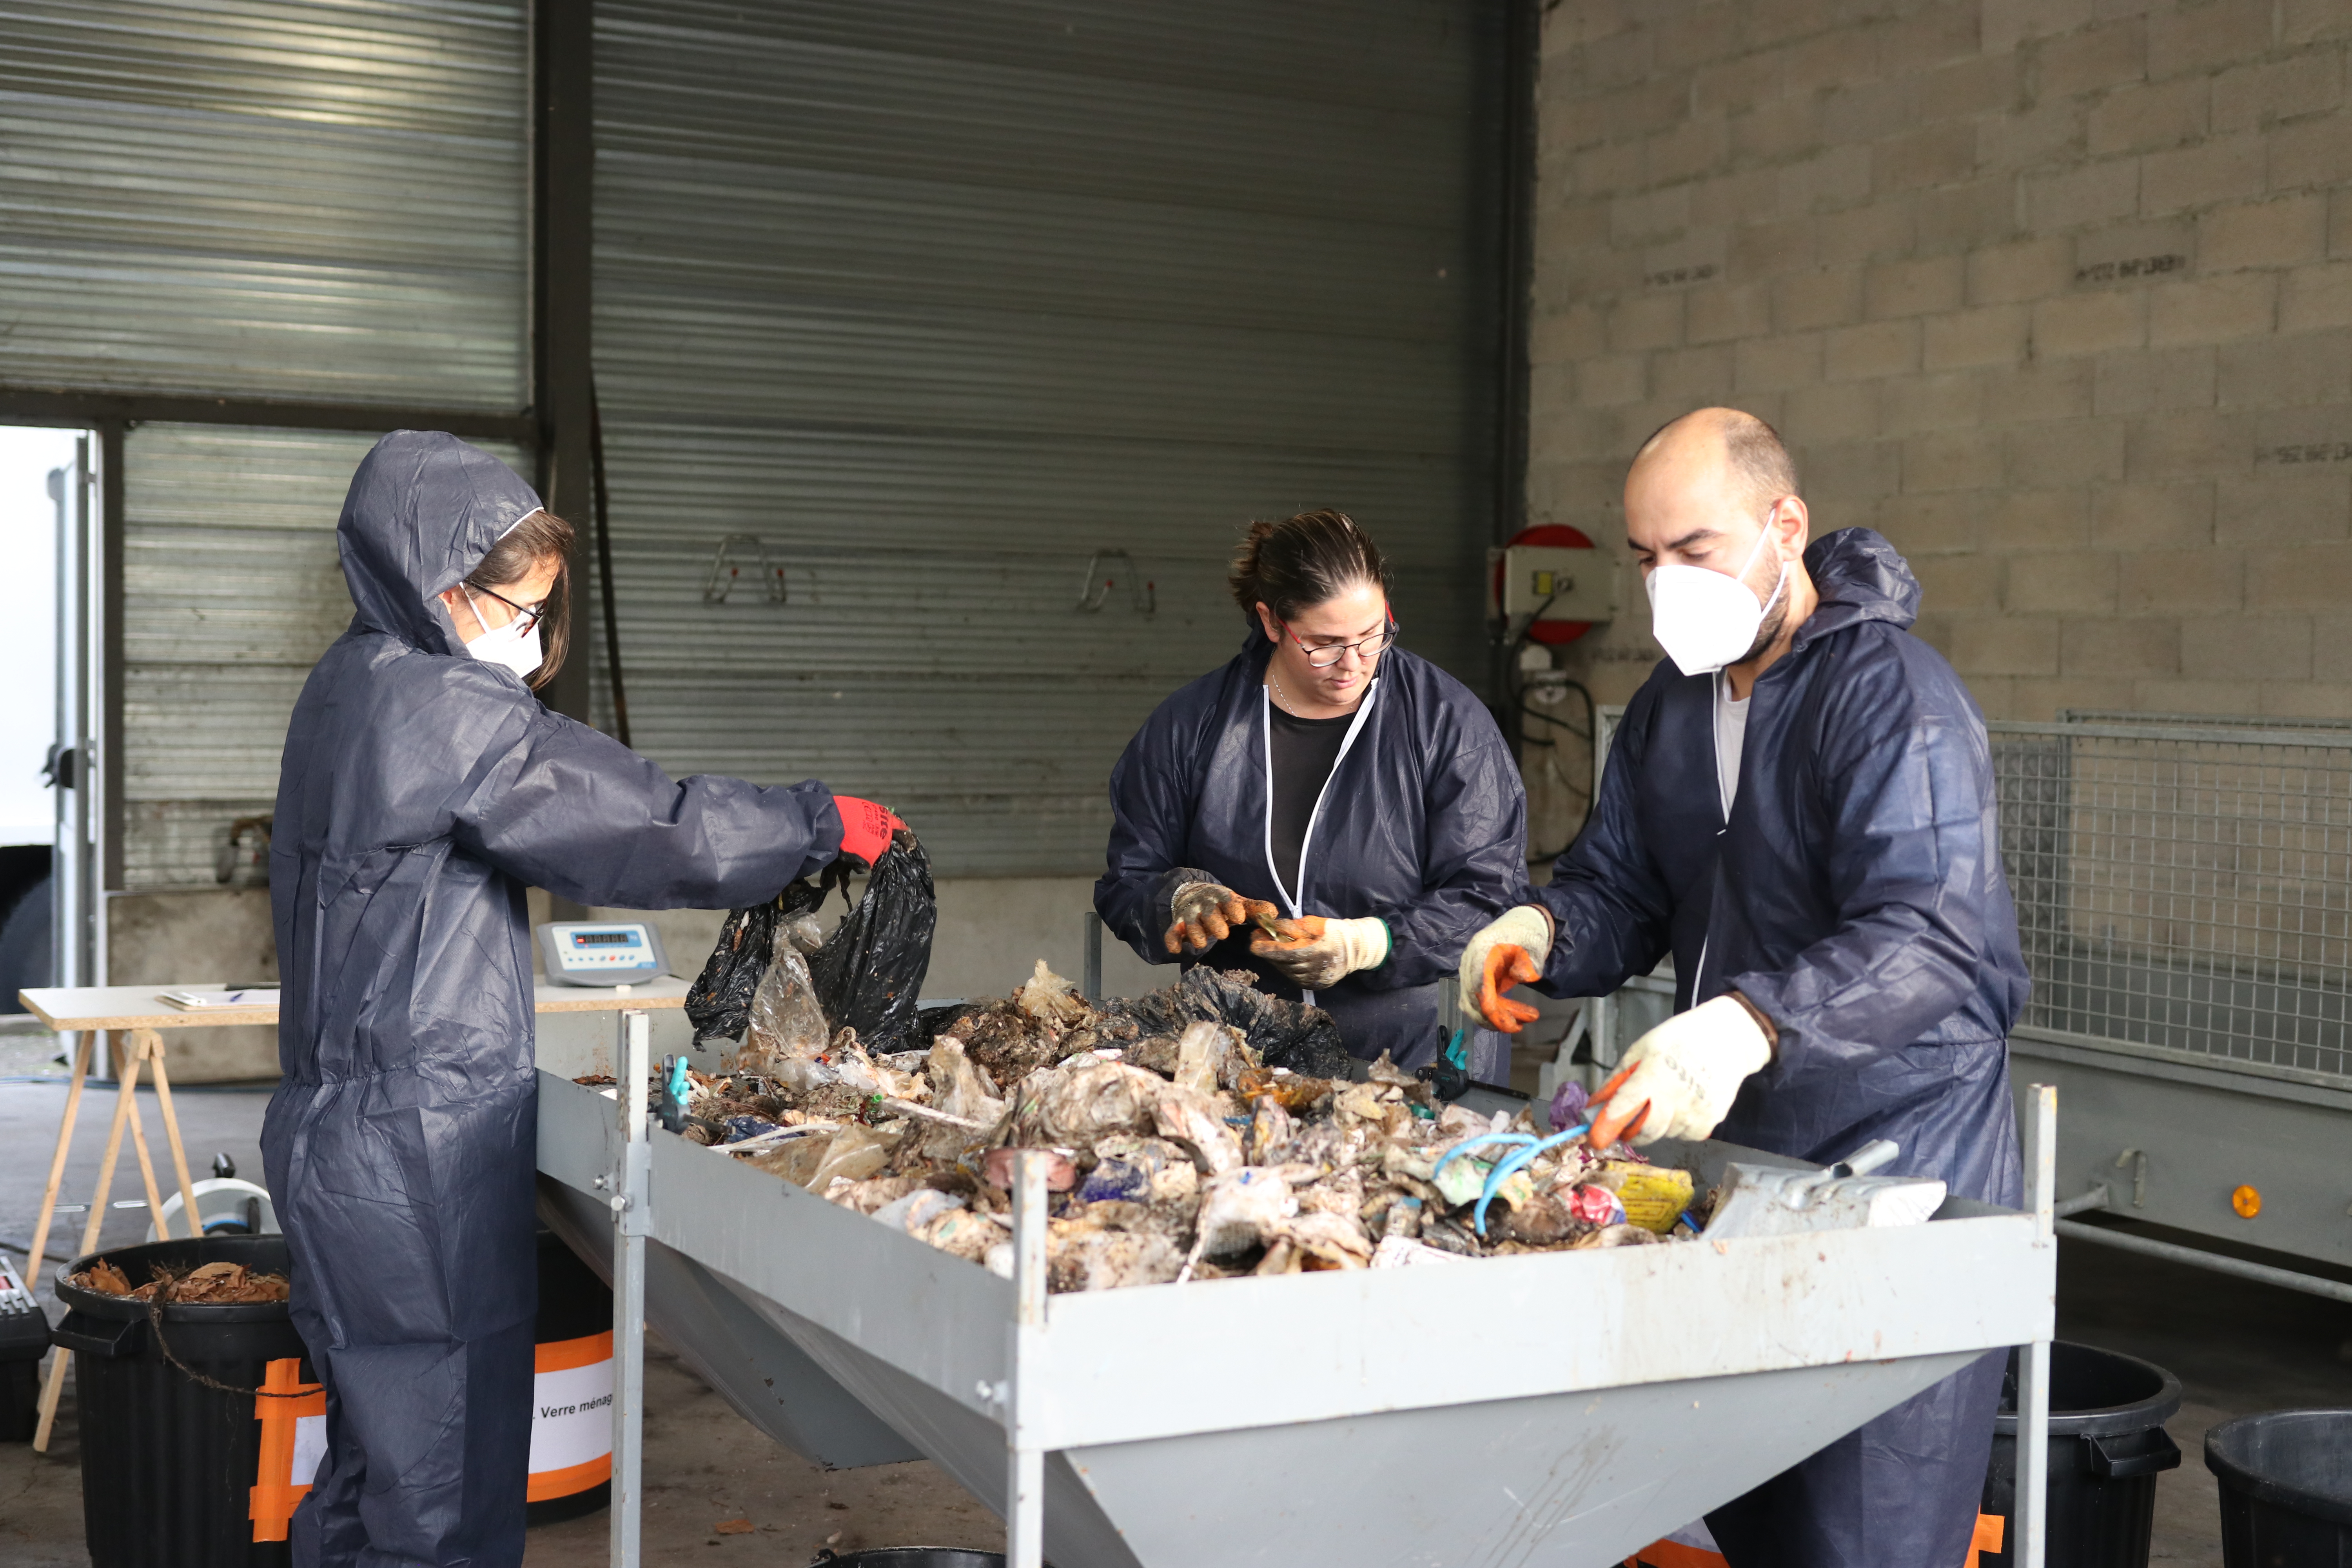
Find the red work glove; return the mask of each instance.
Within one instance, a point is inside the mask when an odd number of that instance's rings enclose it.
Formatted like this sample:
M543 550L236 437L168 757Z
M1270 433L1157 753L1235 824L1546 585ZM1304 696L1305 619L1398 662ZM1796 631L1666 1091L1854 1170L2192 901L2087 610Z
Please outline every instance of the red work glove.
M857 859L869 868L889 848L894 833L907 825L882 805L857 797L836 795L833 799L843 823L840 853Z

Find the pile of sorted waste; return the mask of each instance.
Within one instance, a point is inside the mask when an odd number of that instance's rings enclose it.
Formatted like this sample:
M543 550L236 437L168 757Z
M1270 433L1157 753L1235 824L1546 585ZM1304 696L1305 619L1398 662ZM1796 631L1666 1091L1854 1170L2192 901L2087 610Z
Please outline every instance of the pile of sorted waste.
M225 1261L205 1264L181 1274L159 1264L152 1267L150 1281L134 1289L121 1270L111 1262L103 1258L68 1277L71 1285L96 1293L143 1301L152 1300L159 1289L165 1289L165 1299L173 1305L236 1305L287 1301L289 1283L284 1274L251 1271L243 1265Z
M1176 984L1145 997L1091 1004L1044 964L1012 996L926 1012L917 1022L924 1049L870 1051L854 1029L816 1033L794 994L798 979L781 961L757 990L733 1072L719 1078L675 1068L663 1098L683 1135L1001 1274L1012 1271L1010 1172L1016 1149L1050 1154L1049 1286L1057 1291L1312 1270L1394 1267L1534 1252L1663 1243L1683 1220L1702 1220L1688 1172L1652 1165L1629 1150L1599 1156L1577 1140L1542 1140L1527 1111L1485 1115L1440 1102L1428 1083L1381 1058L1357 1082L1328 1014L1257 991L1247 973L1193 968Z

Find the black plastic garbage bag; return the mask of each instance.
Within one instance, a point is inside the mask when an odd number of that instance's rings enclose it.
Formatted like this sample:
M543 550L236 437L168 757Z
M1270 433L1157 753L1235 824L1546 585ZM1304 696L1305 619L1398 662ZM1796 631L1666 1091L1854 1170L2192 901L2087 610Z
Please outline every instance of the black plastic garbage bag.
M920 1047L914 1027L921 984L926 974L936 927L937 903L928 858L912 833L901 829L876 864L858 905L808 960L817 1001L834 1028L851 1027L868 1050L887 1052Z
M800 914L814 913L824 900L824 886L803 879L788 885L776 900L730 912L711 954L688 993L684 1006L698 1039L723 1037L740 1039L747 1029L752 999L759 984L772 962L775 937L782 923Z
M1337 1022L1324 1010L1268 994L1255 973L1241 970L1221 971L1200 963L1185 971L1179 984L1141 997L1108 1000L1098 1005L1106 1017L1132 1019L1143 1037L1180 1034L1191 1022L1205 1020L1243 1029L1248 1044L1266 1066L1286 1068L1303 1076L1347 1079L1353 1059L1343 1043Z

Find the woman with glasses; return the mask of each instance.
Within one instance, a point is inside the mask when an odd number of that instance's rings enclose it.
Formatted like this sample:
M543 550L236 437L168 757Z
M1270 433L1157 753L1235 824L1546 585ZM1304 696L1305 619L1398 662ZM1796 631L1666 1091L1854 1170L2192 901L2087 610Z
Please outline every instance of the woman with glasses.
M1440 993L1470 935L1524 898L1524 791L1506 742L1481 700L1435 666L1397 647L1383 557L1349 517L1328 509L1249 527L1228 581L1250 628L1237 657L1164 700L1128 747L1110 776L1114 823L1095 905L1107 924L1147 961L1255 970L1266 989L1328 1010L1353 1054L1416 1068L1440 1051Z
M835 795L816 781L772 789L708 775L673 782L650 762L535 699L565 657L565 562L572 534L504 464L447 435L400 431L379 442L356 470L337 535L355 617L313 669L290 719L274 823L270 883L281 976L281 1081L266 1115L262 1148L291 1258L291 1311L326 1394L325 1454L291 1527L294 1561L307 1565L396 1563L513 1565L521 1563L533 1375L535 1112L533 976L525 890L535 885L580 902L639 908L749 906L845 854L872 862L899 823L876 804Z

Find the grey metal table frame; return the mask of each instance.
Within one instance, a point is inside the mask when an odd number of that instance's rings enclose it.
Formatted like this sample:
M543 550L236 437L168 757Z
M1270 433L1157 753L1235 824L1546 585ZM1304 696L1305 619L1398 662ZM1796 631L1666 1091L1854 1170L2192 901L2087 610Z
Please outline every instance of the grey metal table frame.
M2042 1563L2049 1343L2053 1318L2055 1091L2038 1090L2030 1101L2027 1213L1955 1200L1926 1226L1046 1297L1043 1173L1030 1165L1015 1193L1015 1277L999 1277L650 1124L648 1030L644 1016L623 1014L615 1091L580 1089L542 1058L540 1168L565 1191L611 1212L615 1332L612 1563L637 1564L647 1243L689 1261L792 1340L798 1352L1006 1517L1011 1568L1040 1568L1051 1533L1062 1562L1145 1564L1205 1560L1224 1524L1187 1500L1187 1487L1207 1487L1269 1543L1262 1562L1363 1563L1403 1552L1382 1499L1421 1484L1413 1506L1454 1512L1420 1521L1416 1562L1611 1563L1990 1350L2023 1345L2019 1562ZM1473 1321L1479 1351L1433 1378L1427 1351ZM1684 1151L1703 1173L1748 1152L1708 1143ZM1360 1475L1329 1458L1386 1451L1396 1464ZM1679 1462L1691 1443L1730 1443L1702 1468ZM1244 1346L1254 1374L1237 1401L1234 1358ZM1286 1497L1314 1510L1315 1518L1279 1518Z

